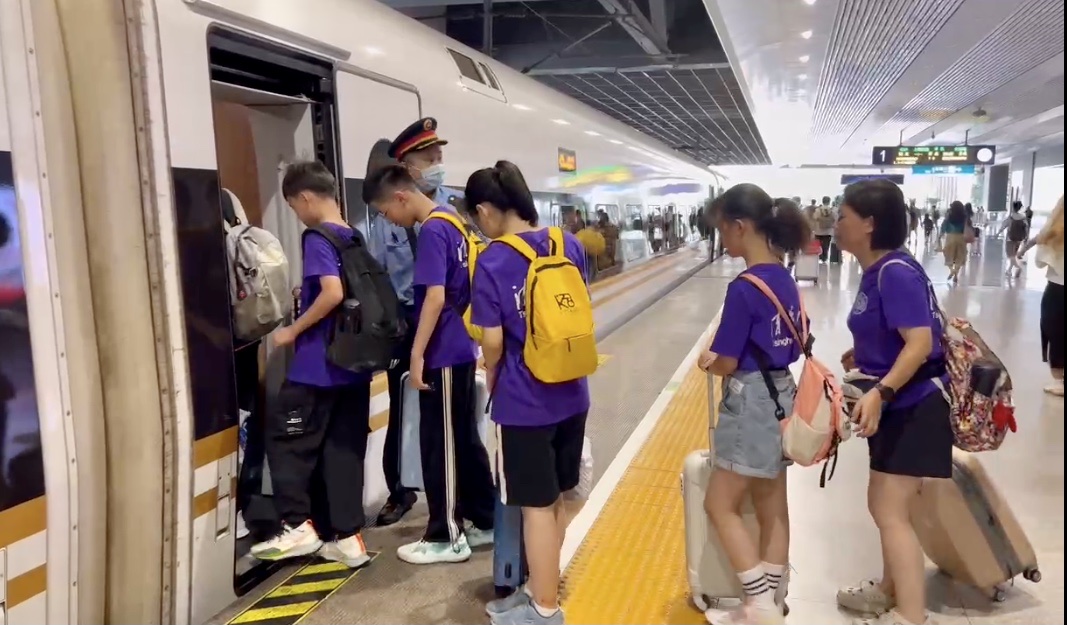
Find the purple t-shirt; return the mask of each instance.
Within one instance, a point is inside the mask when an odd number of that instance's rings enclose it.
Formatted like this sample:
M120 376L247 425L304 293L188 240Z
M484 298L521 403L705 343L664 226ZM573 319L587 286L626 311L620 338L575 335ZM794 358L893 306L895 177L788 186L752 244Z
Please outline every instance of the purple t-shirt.
M425 352L425 367L435 369L472 362L477 359L475 345L463 323L462 314L470 302L470 286L467 243L466 238L450 222L440 219L428 219L422 224L418 239L414 273L415 299L417 314L421 315L427 287L445 286L445 303ZM434 211L454 213L450 208L438 206Z
M757 346L766 354L768 367L772 369L785 369L800 357L801 351L789 328L788 323L781 319L774 303L757 287L739 276L731 282L727 289L719 324L710 350L718 355L738 359L738 371L760 371L760 366L754 355L753 344ZM795 282L789 271L782 264L756 264L741 273L750 274L763 280L774 293L800 331L800 306L799 293Z
M589 409L590 399L587 378L556 384L546 384L535 379L523 361L523 347L526 335L525 292L529 262L514 249L504 243L493 243L479 257L475 271L472 319L475 324L484 327L502 327L504 331L504 353L493 394L491 418L498 424L513 426L539 426L555 424ZM569 233L564 233L564 253L586 277L586 254L579 241ZM549 244L548 229L519 234L539 254L547 254Z
M889 372L903 348L904 341L898 330L930 326L933 333L933 349L928 361L943 361L942 330L936 303L931 296L928 278L920 265L907 253L894 250L866 269L861 278L859 290L846 323L853 337L855 365L864 374L881 377ZM931 380L916 380L899 389L890 408L900 408L911 406L938 389ZM908 264L895 263L885 265L891 260L900 260Z
M288 372L288 381L320 387L334 387L369 381L371 373L354 373L338 367L329 362L326 357L326 345L333 325L333 315L329 314L296 338L293 357ZM327 239L319 234L312 232L303 237L303 272L300 299L300 311L307 311L321 292L320 278L324 276L341 277L341 263L339 253ZM354 232L351 228L336 224L322 225L342 237L352 237Z

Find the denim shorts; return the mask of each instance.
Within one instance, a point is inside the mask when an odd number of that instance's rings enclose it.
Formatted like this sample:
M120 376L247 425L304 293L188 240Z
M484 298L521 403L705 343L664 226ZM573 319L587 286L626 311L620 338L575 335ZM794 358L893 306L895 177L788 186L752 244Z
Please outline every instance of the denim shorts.
M757 371L737 371L724 379L717 426L713 434L715 466L744 476L767 479L776 478L782 469L792 463L783 457L781 427L776 415L776 407L762 374ZM778 402L786 415L791 413L796 392L795 380L788 370L769 372L779 394Z

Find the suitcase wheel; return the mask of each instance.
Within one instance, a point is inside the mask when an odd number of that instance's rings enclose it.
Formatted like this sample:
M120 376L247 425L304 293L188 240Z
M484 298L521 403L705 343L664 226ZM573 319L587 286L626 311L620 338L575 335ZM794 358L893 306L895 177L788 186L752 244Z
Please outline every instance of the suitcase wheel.
M1041 572L1036 568L1025 570L1023 574L1024 579L1033 583L1039 583L1042 578Z
M1000 603L1006 601L1006 591L1002 588L997 587L992 590L991 597L992 601L996 603Z

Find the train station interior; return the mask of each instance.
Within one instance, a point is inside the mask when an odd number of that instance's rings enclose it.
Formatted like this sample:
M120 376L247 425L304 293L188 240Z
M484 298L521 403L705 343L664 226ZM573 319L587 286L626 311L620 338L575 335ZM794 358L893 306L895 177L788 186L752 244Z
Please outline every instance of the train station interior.
M460 624L911 624L889 594L882 610L855 612L840 591L865 580L880 594L885 556L867 482L915 475L906 531L924 555L926 624L1064 624L1063 306L1064 0L98 0L2 0L0 18L0 625L125 624L193 625ZM433 506L467 506L454 445L452 365L438 387L416 390L406 363L437 340L418 332L430 290L442 286L441 315L464 330L496 251L488 196L476 180L481 171L507 189L500 160L523 174L524 233L546 226L577 242L597 359L589 375L579 486L555 493L566 520L555 611L543 612L518 524L507 542L501 519L530 519L530 509L505 502L503 431L521 428L495 412L495 345L472 331L472 441L460 442L491 463L497 528L476 545L479 527L466 525L471 554L460 561L413 564L404 550L424 540ZM906 241L884 250L929 283L931 341L911 376L952 381L943 399L954 429L951 471L943 476L881 472L874 439L827 437L831 457L786 468L788 556L773 584L763 555L757 578L786 596L772 605L728 559L707 487L724 424L753 416L729 401L743 372L772 380L765 366L720 374L707 354L726 327L756 239L795 292L810 326L810 351L837 382L866 379L884 417L902 389L884 388L914 344L911 325L894 325L881 274L849 237L864 218L873 246L879 217L857 211L858 189L888 189ZM355 534L328 527L309 553L284 553L292 486L279 450L305 433L309 413L285 404L294 387L334 388L293 379L295 358L314 329L322 367L338 369L333 350L352 301L362 315L399 316L403 355L358 372L362 473L329 476L329 429L309 461L305 521L313 534L340 516L329 490L352 481L366 518ZM874 285L895 353L878 374L842 362L865 338L853 329ZM431 209L459 215L459 261L442 251L440 282L421 242L438 223L406 213L428 197ZM443 398L445 480L430 476L426 411L428 392ZM787 210L801 215L803 244L787 251L762 229ZM512 286L520 335L533 341L532 277ZM308 255L324 224L351 232L352 248L332 246L327 262ZM377 309L353 295L352 283L374 279L392 298ZM766 216L743 216L737 185L757 185ZM968 426L978 414L997 440L968 454ZM965 405L958 393L984 385L983 367L996 367L996 391ZM518 345L520 368L533 352L503 324L498 357ZM246 285L270 291L249 331ZM801 348L775 375L811 376ZM310 162L326 174L301 188L292 173ZM527 368L537 405L556 392ZM493 601L518 598L523 614L492 611ZM337 275L338 297L319 313L328 278ZM862 431L861 410L846 402L840 411ZM766 520L745 498L736 518ZM358 539L358 565L337 545ZM703 474L690 473L695 453L707 450ZM320 199L339 223L316 216ZM778 446L786 426L772 425L770 439ZM770 323L799 314L786 305ZM448 308L457 287L468 303ZM956 339L958 322L978 335Z

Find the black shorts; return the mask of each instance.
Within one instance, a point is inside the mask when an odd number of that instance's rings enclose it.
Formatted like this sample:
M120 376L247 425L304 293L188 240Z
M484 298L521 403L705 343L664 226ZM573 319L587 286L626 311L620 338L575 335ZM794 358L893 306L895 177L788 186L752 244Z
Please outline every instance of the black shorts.
M557 501L561 494L578 486L587 412L583 412L555 424L544 426L497 426L497 461L498 481L502 503L527 507L550 507Z
M918 477L947 478L952 477L952 448L954 444L954 435L949 417L950 407L941 392L934 391L912 406L883 412L877 433L868 439L871 470L889 474Z

